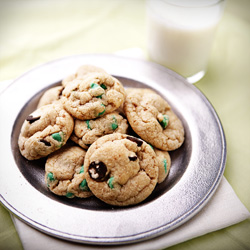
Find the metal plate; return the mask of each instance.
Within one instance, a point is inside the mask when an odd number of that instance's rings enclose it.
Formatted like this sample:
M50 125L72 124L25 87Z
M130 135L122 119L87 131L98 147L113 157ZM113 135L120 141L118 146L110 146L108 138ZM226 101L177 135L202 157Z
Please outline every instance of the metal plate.
M159 65L144 61L108 55L79 55L60 59L40 66L26 73L14 81L0 97L0 109L1 125L0 136L1 140L0 175L0 199L4 206L25 222L39 230L53 236L71 241L94 244L122 244L136 242L155 237L174 229L190 219L202 208L211 197L216 189L223 175L226 157L226 145L223 129L216 113L210 103L197 88L175 73ZM119 79L127 87L143 87L152 88L168 101L184 124L186 136L185 141L181 148L171 152L172 164L169 176L162 184L158 185L148 199L138 205L122 208L107 205L94 197L86 199L58 197L47 190L44 180L44 167L45 159L34 161L28 161L20 155L17 144L18 137L22 123L28 114L34 110L39 98L46 88L56 85L65 77L75 72L77 68L84 64L92 64L102 68Z

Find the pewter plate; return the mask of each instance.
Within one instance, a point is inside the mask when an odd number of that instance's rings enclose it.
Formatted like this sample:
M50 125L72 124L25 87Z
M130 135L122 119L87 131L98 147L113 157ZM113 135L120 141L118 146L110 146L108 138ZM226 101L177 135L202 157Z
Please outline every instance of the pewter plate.
M1 157L0 180L0 199L3 205L22 220L31 226L47 234L70 241L93 244L123 244L142 241L168 232L176 228L190 219L204 206L214 193L223 175L226 157L226 145L223 129L215 111L204 95L194 86L187 83L185 79L173 72L159 65L144 61L108 55L77 55L53 61L38 67L26 73L14 81L0 97L0 111L1 123L0 136L1 140L0 149ZM58 197L49 192L44 181L44 164L46 159L34 161L28 161L20 155L17 144L18 137L22 123L29 113L35 109L39 98L47 88L59 84L62 79L75 72L77 68L84 64L91 64L102 68L119 79L127 87L144 87L153 89L169 102L173 109L179 116L185 128L185 143L177 150L171 152L172 164L169 176L162 184L158 185L150 196L143 202L137 205L126 207L116 207L105 204L94 197L86 199Z

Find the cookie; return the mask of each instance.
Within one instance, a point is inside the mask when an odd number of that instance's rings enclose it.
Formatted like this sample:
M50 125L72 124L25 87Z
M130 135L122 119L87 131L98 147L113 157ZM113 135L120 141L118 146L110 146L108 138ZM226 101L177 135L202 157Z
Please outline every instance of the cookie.
M45 91L41 98L40 99L38 103L37 108L38 108L45 105L50 104L54 102L59 100L61 96L62 92L64 88L63 86L55 86L57 87L53 87Z
M71 136L71 140L78 144L83 148L87 148L95 141L100 137L101 137L107 134L117 133L121 133L126 134L128 127L127 120L117 112L115 111L114 111L109 114L107 114L99 118L91 120L75 120L75 123L73 132Z
M140 93L157 93L153 90L148 88L134 88L128 87L130 88L126 88L125 91L127 96L128 94L137 92Z
M162 183L165 180L169 173L171 165L171 159L169 153L167 151L157 150L159 149L154 149L158 163L158 167L159 171L158 176L158 183Z
M48 158L45 165L45 181L50 191L57 195L61 196L65 196L69 198L78 197L82 198L86 198L92 196L92 194L88 187L85 176L83 164L86 153L86 151L81 148L77 146L66 146L51 154Z
M57 150L61 148L67 141L71 134L73 130L74 125L74 121L72 117L68 114L58 102L53 104L49 104L41 107L36 110L28 116L22 125L18 141L19 148L21 153L26 159L31 160L40 159L38 158L44 157Z
M63 90L61 100L63 104L65 109L74 117L81 120L95 119L104 115L110 113L118 108L123 102L125 98L125 91L120 81L110 75L106 73L92 73L94 74L89 74L89 76L83 79L76 79L66 85L65 89Z
M138 89L133 91L129 91L123 106L126 116L133 130L144 140L153 146L157 148L165 151L169 151L174 150L180 147L184 140L184 128L181 121L173 111L169 105L162 97L151 90L143 89Z
M100 138L91 145L86 154L84 162L84 170L86 174L86 179L89 187L93 194L100 199L108 204L119 206L124 206L136 204L146 199L152 192L157 184L158 176L158 164L155 153L151 147L151 146L142 140L128 135L117 133L106 135Z
M87 65L83 65L78 68L76 72L76 76L79 77L85 76L91 73L108 73L103 69L102 68L92 65L85 64Z
M65 87L68 83L77 78L81 78L85 77L89 74L98 72L101 73L106 73L106 71L104 69L97 67L93 65L82 65L82 66L78 68L75 74L70 75L64 79L63 78L62 85Z

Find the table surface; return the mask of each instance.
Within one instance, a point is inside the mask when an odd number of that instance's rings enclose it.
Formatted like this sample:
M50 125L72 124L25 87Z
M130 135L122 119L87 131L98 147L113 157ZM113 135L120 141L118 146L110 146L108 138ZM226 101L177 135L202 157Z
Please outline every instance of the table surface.
M146 39L145 0L139 0L72 0L38 0L34 1L28 0L0 0L0 81L16 78L21 74L30 69L45 62L66 56L85 53L113 53L117 51L132 48L141 48L147 57ZM224 175L244 205L250 210L250 157L249 152L250 146L250 114L249 110L250 104L250 17L249 13L250 5L250 0L228 0L223 17L217 31L207 71L205 77L195 84L206 96L211 102L219 116L223 125L227 141L228 156ZM191 249L250 249L250 218L240 223L229 227L168 248L172 250ZM5 208L0 205L0 246L4 249L22 249L22 246L8 212Z

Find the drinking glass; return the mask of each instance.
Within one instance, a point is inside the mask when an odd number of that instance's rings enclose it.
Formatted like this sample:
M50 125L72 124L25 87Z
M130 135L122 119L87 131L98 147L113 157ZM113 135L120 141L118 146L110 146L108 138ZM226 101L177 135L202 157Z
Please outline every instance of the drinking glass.
M171 69L183 76L191 83L198 82L205 74L214 38L215 32L222 15L225 3L225 0L147 0L147 40L148 52L150 59Z

